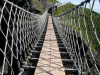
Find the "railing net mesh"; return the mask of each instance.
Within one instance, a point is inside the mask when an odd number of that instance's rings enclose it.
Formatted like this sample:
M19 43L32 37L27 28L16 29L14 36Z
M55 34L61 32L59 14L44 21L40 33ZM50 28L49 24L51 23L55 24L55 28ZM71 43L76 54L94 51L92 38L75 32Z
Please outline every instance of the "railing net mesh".
M32 50L34 48L35 44L38 40L39 38L42 34L46 25L47 19L47 10L43 15L39 15L31 13L21 8L16 5L15 5L7 0L5 0L3 6L0 6L0 74L5 75L18 75L18 73L19 73L21 69L22 71L21 67L26 60L27 56L29 56L29 50Z
M100 14L93 11L94 6L95 6L94 4L96 3L95 0L89 1L91 0L87 0L85 1L71 9L65 13L61 15L57 16L54 16L53 14L53 20L59 34L63 42L63 43L66 47L68 52L70 52L72 55L73 59L75 59L75 64L78 69L79 69L79 73L81 74L85 72L90 74L95 75L95 74L98 75L100 74ZM89 6L89 9L85 8L88 6ZM98 1L98 5L99 3L100 0ZM67 10L67 7L66 8Z

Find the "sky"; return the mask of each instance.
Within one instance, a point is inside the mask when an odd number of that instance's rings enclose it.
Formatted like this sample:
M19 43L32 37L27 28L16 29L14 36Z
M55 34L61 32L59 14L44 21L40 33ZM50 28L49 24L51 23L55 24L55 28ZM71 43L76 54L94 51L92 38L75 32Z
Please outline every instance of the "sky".
M84 0L58 0L58 1L63 3L64 2L71 2L73 4L77 5L81 3L82 1L86 1ZM95 0L95 4L94 5L93 10L99 13L100 13L100 5L99 0ZM93 2L93 1L94 0L91 0L91 6ZM89 4L88 2L87 8L89 8Z

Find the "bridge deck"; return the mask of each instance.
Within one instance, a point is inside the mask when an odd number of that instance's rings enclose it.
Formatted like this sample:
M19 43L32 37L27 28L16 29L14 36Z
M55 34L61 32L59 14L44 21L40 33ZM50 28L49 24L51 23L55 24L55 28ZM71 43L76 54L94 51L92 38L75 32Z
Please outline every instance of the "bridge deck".
M57 40L55 35L53 26L52 22L52 18L53 17L49 16L48 23L48 25L46 34L43 46L41 52L40 57L38 62L37 67L35 71L35 74L33 75L65 75L65 74L62 62L60 55L59 48L58 47Z

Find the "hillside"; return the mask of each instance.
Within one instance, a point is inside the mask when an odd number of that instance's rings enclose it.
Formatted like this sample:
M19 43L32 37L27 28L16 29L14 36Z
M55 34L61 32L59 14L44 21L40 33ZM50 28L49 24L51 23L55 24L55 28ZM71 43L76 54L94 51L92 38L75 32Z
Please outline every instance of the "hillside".
M54 0L46 0L46 2L54 3L58 3L60 1Z
M46 9L45 6L44 8L42 4L37 1L39 0L31 0L31 3L34 3L34 8L41 12L42 13L44 13Z
M11 2L12 2L20 7L21 7L31 12L36 13L44 13L46 9L42 4L37 1L39 0L7 0ZM4 1L5 0L1 0L0 3L0 7L3 7Z
M21 7L31 12L32 11L34 13L39 13L43 14L44 13L46 9L41 3L41 2L38 1L43 1L41 0L7 0L11 2L12 2L20 7ZM55 0L43 0L44 1L52 3L57 3L59 1ZM1 0L0 2L0 6L2 9L4 2L4 0Z
M36 9L43 13L45 12L45 10L47 8L43 7L43 5L41 3L38 2L39 0L31 0L31 3L34 3L34 7ZM57 3L58 1L57 0L45 0L46 2L50 2L50 3ZM40 1L42 1L40 0Z
M91 39L90 45L91 45L92 50L95 55L97 55L98 51L99 51L100 47L94 34L93 33L93 27L91 22L90 19L89 14L90 16L90 9L86 9L85 12L84 16L85 14L85 20L87 27L87 32L89 36L89 39ZM55 13L53 14L57 15L55 16L60 15L73 8L74 7L76 6L70 3L68 3L63 6L56 9L58 10L53 12ZM84 36L85 30L84 22L82 16L83 18L83 7L81 7L80 10L80 15L81 17L79 21L80 21L82 33L82 37L84 37L84 39L86 45L88 46L88 44L87 40L86 35ZM92 18L95 25L96 23L99 18L100 14L94 11L92 11ZM77 20L75 20L77 27L76 26L78 34L80 34L79 31L78 18L78 10L75 10L76 13L75 18ZM97 34L100 40L100 20L97 24L96 29ZM74 11L72 14L72 20L74 20ZM70 12L69 17L71 17L70 13L71 14ZM74 26L73 28L75 28Z

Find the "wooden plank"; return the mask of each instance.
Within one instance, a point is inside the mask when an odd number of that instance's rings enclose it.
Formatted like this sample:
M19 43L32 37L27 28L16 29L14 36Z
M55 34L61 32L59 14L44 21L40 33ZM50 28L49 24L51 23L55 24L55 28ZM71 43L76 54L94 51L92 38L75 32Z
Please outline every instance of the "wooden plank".
M33 75L65 75L65 73L62 62L59 50L56 37L55 35L53 26L52 22L52 18L53 17L49 16L48 23L47 31L46 34L42 49L39 60L37 66L36 71L35 69L35 74Z

